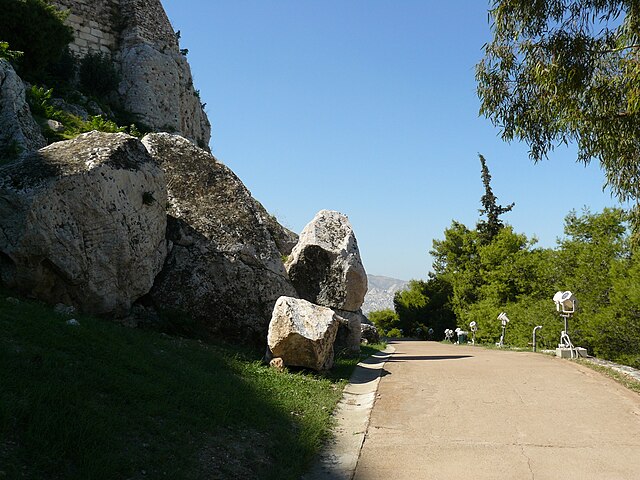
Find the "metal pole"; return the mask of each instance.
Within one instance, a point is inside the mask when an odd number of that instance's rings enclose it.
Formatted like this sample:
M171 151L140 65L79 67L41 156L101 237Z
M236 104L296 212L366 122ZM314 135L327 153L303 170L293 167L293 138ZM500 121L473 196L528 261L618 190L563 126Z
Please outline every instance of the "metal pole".
M540 325L533 328L533 352L536 352L537 348L537 343L536 336L537 330L541 329L543 327Z

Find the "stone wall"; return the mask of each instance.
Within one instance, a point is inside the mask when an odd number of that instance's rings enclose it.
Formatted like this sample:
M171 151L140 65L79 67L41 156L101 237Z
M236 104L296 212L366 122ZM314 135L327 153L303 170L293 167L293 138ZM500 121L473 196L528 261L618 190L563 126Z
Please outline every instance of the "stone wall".
M54 0L50 3L56 4L60 9L70 11L66 23L73 28L75 35L75 40L70 46L71 51L81 56L93 51L97 51L109 54L114 53L117 47L119 34L122 28L120 10L120 0Z
M126 29L123 34L123 39L125 42L150 44L161 50L171 50L177 53L179 48L177 38L160 0L121 0L121 15L126 19Z
M195 89L190 67L185 56L181 54L177 38L160 0L52 0L59 8L70 11L66 22L75 30L75 39L71 46L72 51L80 56L96 51L109 54L122 76L118 91L123 108L137 116L140 122L154 131L165 131L178 133L193 141L204 148L208 148L211 127Z

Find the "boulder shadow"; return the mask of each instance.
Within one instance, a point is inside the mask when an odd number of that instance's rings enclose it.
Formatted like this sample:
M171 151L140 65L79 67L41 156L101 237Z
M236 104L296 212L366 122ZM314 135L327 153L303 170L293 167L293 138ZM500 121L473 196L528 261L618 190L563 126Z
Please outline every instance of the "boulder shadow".
M348 382L355 385L368 383L373 381L380 377L392 374L381 366L390 359L391 355L387 353L380 352L371 356L359 363L357 367Z
M433 355L411 356L403 356L401 355L396 358L394 356L387 361L392 362L415 361L430 361L453 360L469 358L473 358L473 355Z

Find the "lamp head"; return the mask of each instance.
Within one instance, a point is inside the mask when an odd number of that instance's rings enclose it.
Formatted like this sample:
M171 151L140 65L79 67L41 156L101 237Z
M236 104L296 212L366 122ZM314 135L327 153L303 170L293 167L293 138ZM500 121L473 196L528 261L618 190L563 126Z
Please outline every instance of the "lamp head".
M557 311L564 313L574 313L577 305L577 300L571 291L559 291L554 295L553 299L556 304Z

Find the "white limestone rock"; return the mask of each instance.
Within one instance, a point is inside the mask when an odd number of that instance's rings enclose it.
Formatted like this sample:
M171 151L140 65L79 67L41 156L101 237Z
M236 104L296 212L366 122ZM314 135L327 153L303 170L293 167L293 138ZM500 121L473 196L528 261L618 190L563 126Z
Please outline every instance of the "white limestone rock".
M134 301L149 291L166 258L166 185L163 173L149 155L139 140L123 133L110 134L93 131L72 140L53 144L0 169L0 282L53 304L63 303L88 313L125 315Z
M40 128L33 118L28 104L25 98L25 89L22 81L8 61L0 58L0 161L10 156L17 156L22 153L26 153L44 147L47 143L41 132Z
M328 370L333 366L334 352L334 343L340 322L335 313L329 308L318 306L304 300L283 296L278 299L275 305L269 327L267 339L268 347L273 357L282 359L284 365L304 367L319 371Z
M347 216L335 211L321 210L304 229L286 264L289 276L300 297L320 305L341 310L356 312L361 308L367 289L367 276L361 260L356 238Z
M122 77L119 90L125 109L138 117L140 122L155 130L179 133L203 148L207 149L211 134L211 127L194 87L190 67L184 55L169 47L163 52L153 45L146 43L136 43L123 46L119 55Z
M168 221L167 238L173 245L164 267L151 292L152 301L162 308L184 311L210 334L263 344L275 302L281 296L298 296L288 278L277 242L278 238L287 236L284 228L279 225L254 198L234 173L210 154L181 137L164 133L147 135L142 141L166 173L168 188Z

